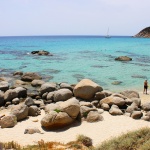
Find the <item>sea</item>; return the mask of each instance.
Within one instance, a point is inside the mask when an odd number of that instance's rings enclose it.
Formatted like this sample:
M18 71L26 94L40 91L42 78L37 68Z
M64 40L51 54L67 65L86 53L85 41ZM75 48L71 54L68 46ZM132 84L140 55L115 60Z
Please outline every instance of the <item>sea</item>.
M0 37L0 76L6 76L12 75L14 71L32 72L36 72L40 74L46 82L55 82L57 83L66 82L70 84L75 84L81 80L87 78L92 80L102 86L106 90L114 91L115 92L125 90L143 90L143 83L145 79L150 80L150 39L146 38L135 38L127 36L113 36L110 38L106 38L102 36L9 36ZM31 52L36 50L44 50L48 51L54 55L52 56L44 56L32 55ZM115 58L119 56L128 56L132 58L132 61L125 62L115 61Z

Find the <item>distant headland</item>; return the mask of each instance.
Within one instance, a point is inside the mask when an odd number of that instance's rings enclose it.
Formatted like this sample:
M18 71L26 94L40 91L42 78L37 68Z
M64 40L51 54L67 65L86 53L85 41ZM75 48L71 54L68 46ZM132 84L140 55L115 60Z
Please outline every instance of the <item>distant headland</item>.
M141 37L146 38L150 38L150 27L147 27L145 28L139 32L139 33L134 36L135 37Z

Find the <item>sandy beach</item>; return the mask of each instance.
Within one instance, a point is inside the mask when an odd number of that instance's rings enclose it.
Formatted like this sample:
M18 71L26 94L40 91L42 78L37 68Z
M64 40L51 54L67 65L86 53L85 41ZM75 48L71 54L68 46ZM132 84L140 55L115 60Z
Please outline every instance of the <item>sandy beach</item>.
M44 115L45 114L43 110L42 110L40 116L34 117L30 117L24 121L18 122L16 126L12 128L7 128L1 129L0 127L0 141L2 142L15 141L19 143L24 146L26 145L33 144L42 139L45 141L55 141L65 143L75 140L78 134L82 134L92 138L94 146L112 137L120 135L123 133L127 133L129 131L135 130L144 127L150 127L150 122L145 121L141 120L135 120L130 117L124 115L120 116L113 116L109 114L109 113L105 111L102 115L104 118L104 120L99 122L93 123L88 123L85 121L82 122L82 124L73 126L63 130L50 131L46 131L41 128L40 120ZM24 130L28 127L37 127L43 134L36 133L31 135L29 134L24 134ZM150 100L150 95L143 94L142 92L139 92L142 103L147 102ZM0 114L7 114L8 112L9 111L1 110ZM38 119L38 122L33 122L33 120L35 120Z

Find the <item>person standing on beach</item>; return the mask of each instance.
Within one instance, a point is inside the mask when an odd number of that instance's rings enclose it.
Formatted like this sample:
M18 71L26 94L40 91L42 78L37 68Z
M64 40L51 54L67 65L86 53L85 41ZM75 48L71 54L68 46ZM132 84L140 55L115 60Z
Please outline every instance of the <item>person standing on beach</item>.
M144 82L144 88L143 95L144 93L145 91L147 95L148 83L146 79Z

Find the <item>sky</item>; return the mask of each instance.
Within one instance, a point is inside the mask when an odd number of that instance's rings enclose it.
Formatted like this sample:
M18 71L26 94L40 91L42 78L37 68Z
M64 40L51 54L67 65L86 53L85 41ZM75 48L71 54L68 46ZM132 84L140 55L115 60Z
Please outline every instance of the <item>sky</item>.
M12 36L35 35L106 35L108 29L109 27L109 35L127 35L131 36L134 35L144 28L150 26L150 0L0 0L0 36Z

